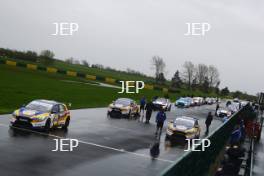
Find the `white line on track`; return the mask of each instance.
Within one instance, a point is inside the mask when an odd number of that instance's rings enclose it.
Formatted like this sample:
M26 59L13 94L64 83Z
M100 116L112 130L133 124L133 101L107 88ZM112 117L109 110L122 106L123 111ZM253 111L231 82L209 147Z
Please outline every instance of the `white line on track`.
M98 147L102 148L119 152L124 153L125 153L137 156L149 159L153 159L148 155L142 154L134 152L127 151L123 149L119 149L107 146L85 141L77 139L79 142L84 144ZM64 139L68 139L70 138L66 138L59 136L51 134L39 132L27 129L15 127L11 127L17 129L41 135L48 136L55 138ZM155 160L170 163L174 163L174 161L160 158L156 158ZM0 123L0 126L5 127L9 127L9 125L3 124Z

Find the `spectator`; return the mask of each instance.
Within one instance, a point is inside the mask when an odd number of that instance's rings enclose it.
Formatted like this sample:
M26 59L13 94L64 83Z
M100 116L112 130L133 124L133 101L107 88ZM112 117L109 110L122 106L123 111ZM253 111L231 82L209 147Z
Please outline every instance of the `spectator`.
M164 122L166 119L166 114L164 109L162 107L158 113L157 112L156 121L157 124L156 131L155 135L157 136L159 132L159 136L161 135L163 127Z
M143 122L144 118L144 108L145 110L146 101L145 97L142 97L142 99L140 101L140 116L143 118L139 118L139 122L141 119ZM142 112L143 110L143 113L141 113ZM142 114L142 115L141 116L141 114Z
M238 145L240 141L241 137L241 130L239 125L236 125L235 130L232 132L230 140L230 144L231 146L236 145Z
M209 131L209 128L213 119L212 113L210 112L209 112L205 122L206 126L206 130L205 134L208 135Z
M152 101L150 101L146 104L145 108L146 112L146 122L144 123L148 124L152 114L153 109L153 105Z
M150 154L153 160L154 159L158 157L160 152L159 145L160 145L159 142L155 141L154 144L151 145L150 150Z
M220 107L218 102L217 101L216 107L215 116L217 116L217 112Z

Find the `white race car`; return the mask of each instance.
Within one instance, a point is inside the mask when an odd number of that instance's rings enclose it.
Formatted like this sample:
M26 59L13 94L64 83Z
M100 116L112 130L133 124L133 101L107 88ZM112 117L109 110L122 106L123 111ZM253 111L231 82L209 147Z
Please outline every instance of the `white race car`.
M158 110L162 108L163 109L167 111L170 111L171 109L171 103L169 99L163 98L157 98L157 99L153 101L153 105L155 110Z
M221 118L225 117L229 117L233 114L229 111L224 109L221 109L217 110L217 114L216 112L217 117L221 117Z

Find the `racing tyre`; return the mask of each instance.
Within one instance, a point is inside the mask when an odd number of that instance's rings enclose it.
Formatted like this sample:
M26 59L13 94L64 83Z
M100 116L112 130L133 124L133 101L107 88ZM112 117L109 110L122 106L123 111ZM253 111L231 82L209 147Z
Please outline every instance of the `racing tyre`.
M70 123L70 118L68 117L65 122L65 123L62 127L62 129L68 129L68 127Z
M127 115L127 118L129 119L133 118L132 117L131 109Z
M196 137L196 139L200 139L200 131L199 133Z
M51 120L49 119L48 118L45 124L44 129L45 132L49 132L50 130L51 124Z

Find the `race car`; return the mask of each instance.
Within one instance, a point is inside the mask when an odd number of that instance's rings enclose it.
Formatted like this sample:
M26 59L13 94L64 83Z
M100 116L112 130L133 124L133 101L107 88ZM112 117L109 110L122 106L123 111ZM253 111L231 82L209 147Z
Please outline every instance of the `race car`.
M203 104L203 98L201 97L194 97L193 100L194 105L199 106Z
M180 99L176 100L175 105L175 106L179 107L183 107L187 108L191 106L191 99L190 99L186 97L186 98L181 97Z
M63 129L67 129L70 123L70 113L66 105L65 104L54 101L49 100L45 100L41 99L43 100L34 100L25 106L18 109L13 112L12 117L10 122L12 127L13 126L18 127L23 127L37 129L42 129L46 131L48 131L52 128L57 127L62 127Z
M158 110L163 109L166 111L170 111L171 109L171 103L169 99L163 98L158 98L152 102L154 107L154 110Z
M214 104L214 98L207 97L205 100L205 104L211 105Z
M175 141L190 139L196 139L200 138L200 134L201 130L198 121L198 119L192 117L188 117L182 116L181 117L177 117L174 121L169 122L168 125L166 133L166 140Z
M225 118L223 117L229 117L233 114L229 111L224 109L219 109L219 111L218 109L216 113L217 117Z
M107 115L113 118L115 117L119 118L124 117L128 118L141 116L140 115L140 109L139 105L137 105L135 101L131 99L127 98L118 98L118 99L114 101L110 104L108 108Z

